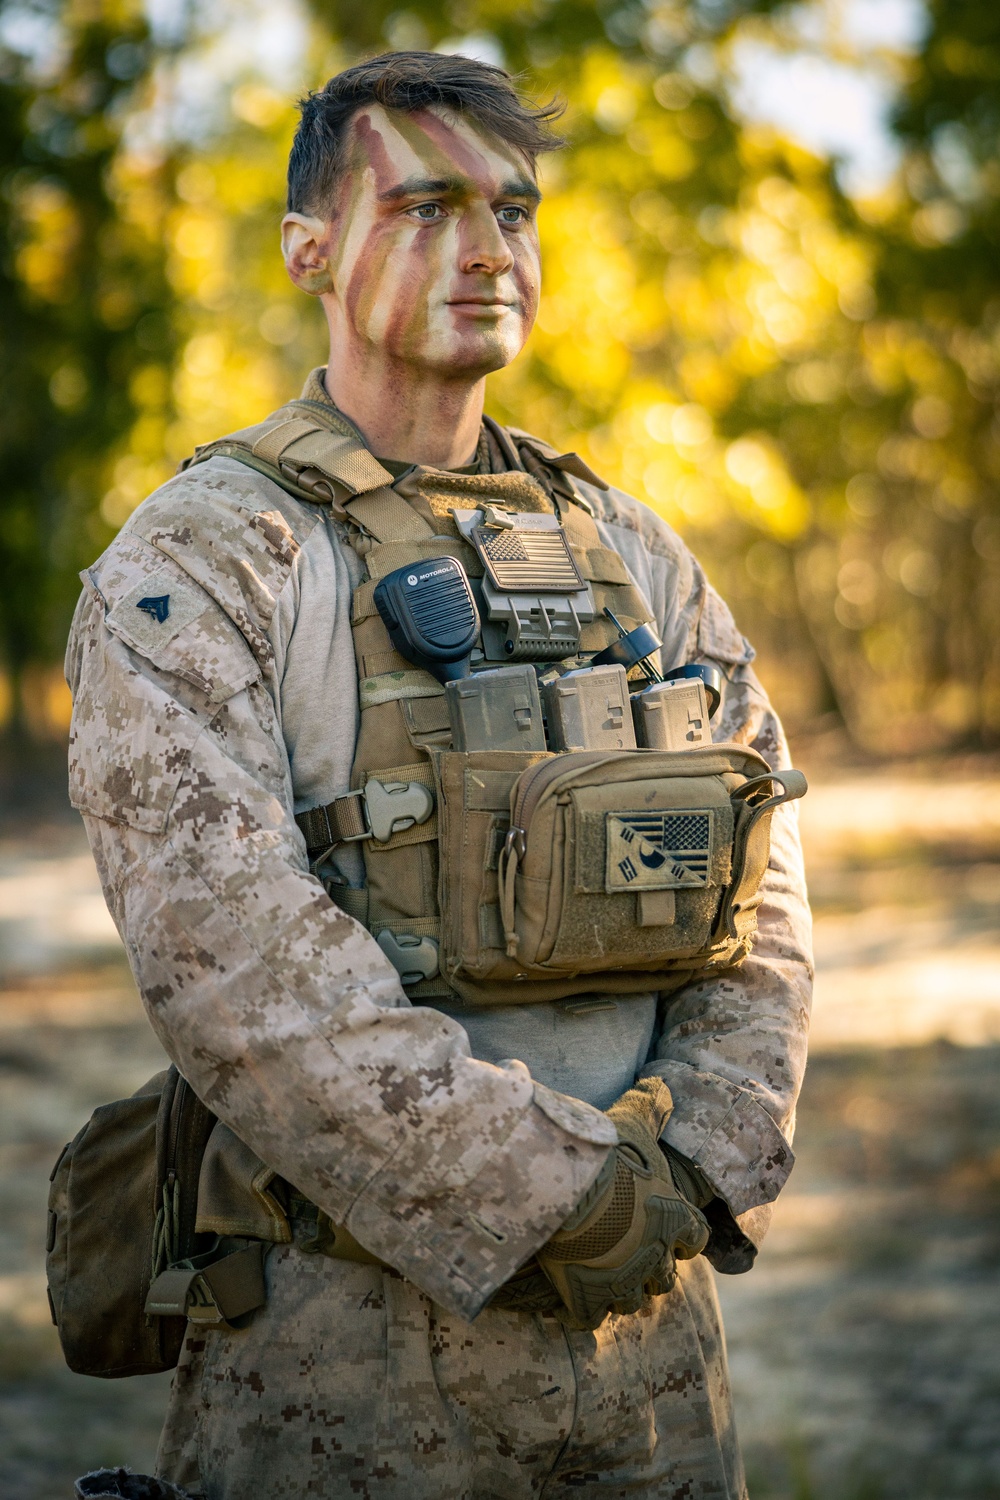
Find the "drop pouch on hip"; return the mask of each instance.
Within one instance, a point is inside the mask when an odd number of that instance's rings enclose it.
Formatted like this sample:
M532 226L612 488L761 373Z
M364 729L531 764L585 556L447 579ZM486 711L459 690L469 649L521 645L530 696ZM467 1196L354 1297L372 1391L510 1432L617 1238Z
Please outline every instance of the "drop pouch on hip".
M194 1250L199 1170L206 1142L217 1121L173 1067L155 1076L132 1097L101 1106L60 1155L51 1174L46 1268L51 1311L69 1368L78 1373L109 1378L160 1372L176 1365L186 1326L185 1317L148 1318L144 1306L159 1263Z

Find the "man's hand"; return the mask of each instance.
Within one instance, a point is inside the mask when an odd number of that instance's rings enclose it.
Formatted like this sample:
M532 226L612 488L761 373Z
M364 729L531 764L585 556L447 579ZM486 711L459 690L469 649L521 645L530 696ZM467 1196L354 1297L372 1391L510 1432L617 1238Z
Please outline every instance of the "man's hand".
M619 1139L599 1177L564 1224L538 1253L537 1260L566 1305L565 1323L580 1329L596 1329L609 1312L631 1313L640 1309L644 1295L670 1291L676 1275L675 1260L695 1257L706 1245L710 1231L702 1213L679 1194L658 1137L673 1107L670 1092L661 1079L642 1079L605 1112L617 1128Z

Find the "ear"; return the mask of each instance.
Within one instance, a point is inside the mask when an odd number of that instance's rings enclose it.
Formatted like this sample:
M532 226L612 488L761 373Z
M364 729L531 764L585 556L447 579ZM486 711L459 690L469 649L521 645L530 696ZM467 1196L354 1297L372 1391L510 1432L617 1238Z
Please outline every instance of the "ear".
M291 212L283 218L281 228L282 250L288 275L298 288L311 295L323 295L334 290L329 264L328 226L321 218Z

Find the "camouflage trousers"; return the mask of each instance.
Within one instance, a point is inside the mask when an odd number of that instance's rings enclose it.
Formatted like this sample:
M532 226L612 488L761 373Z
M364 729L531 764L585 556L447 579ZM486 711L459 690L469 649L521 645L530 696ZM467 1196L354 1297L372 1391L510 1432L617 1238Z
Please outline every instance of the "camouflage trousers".
M607 1500L643 1496L674 1500L745 1500L746 1493L734 1427L723 1337L711 1269L702 1258L684 1263L674 1292L651 1300L637 1315L610 1316L595 1333L566 1330L553 1316L487 1309L471 1324L450 1315L395 1272L306 1253L294 1245L273 1248L267 1262L269 1301L242 1332L190 1328L174 1382L156 1473L206 1500L276 1500L280 1496L332 1500L576 1500L582 1490Z

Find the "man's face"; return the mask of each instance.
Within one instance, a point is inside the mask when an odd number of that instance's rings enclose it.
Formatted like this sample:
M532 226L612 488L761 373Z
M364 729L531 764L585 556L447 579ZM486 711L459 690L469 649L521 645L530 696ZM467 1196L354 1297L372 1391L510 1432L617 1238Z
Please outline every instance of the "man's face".
M362 110L350 123L346 149L346 168L339 181L329 234L332 316L348 325L343 332L395 360L438 372L477 377L507 365L524 346L537 310L540 268L535 212L539 196L531 173L515 149L481 133L467 118L436 108L409 115L374 106Z

